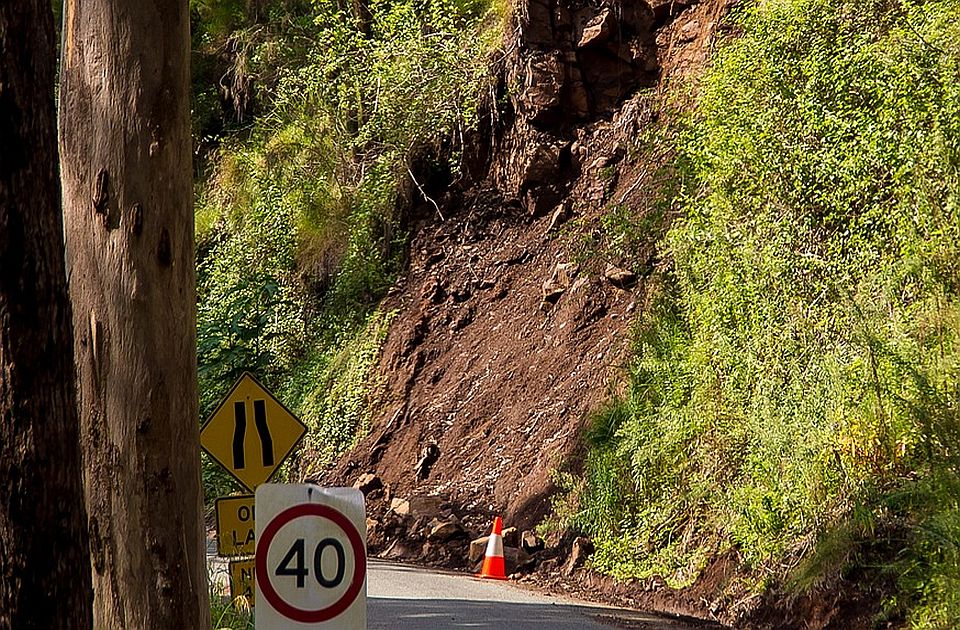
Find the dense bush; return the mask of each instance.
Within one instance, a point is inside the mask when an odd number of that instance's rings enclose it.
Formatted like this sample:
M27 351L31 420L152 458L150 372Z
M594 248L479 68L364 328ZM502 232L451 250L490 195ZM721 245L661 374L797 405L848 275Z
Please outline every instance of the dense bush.
M663 242L673 267L655 283L653 307L636 326L630 390L595 418L586 481L570 520L595 535L597 567L620 576L663 574L675 583L690 582L714 552L733 547L760 574L784 580L791 567L832 550L828 570L863 562L867 541L887 537L899 551L891 570L902 591L888 603L891 615L907 611L918 627L951 627L960 621L960 494L960 298L960 196L960 2L761 0L736 15L738 37L721 46L699 92L699 105L681 137L677 171L689 178L681 198L683 210Z
M240 2L194 2L194 19L205 24L196 37L202 45L232 51L231 68L221 81L221 92L236 101L256 99L252 122L203 141L205 175L197 194L199 364L203 410L209 410L243 370L256 372L309 425L314 467L319 467L351 444L365 425L372 370L390 318L377 307L400 264L404 238L396 211L409 202L413 164L427 154L450 161L444 168L455 175L461 136L474 121L486 86L487 57L499 40L501 18L485 0L411 0L353 3L355 14L333 1L260 3L264 21L251 23ZM209 85L197 85L195 103L201 117L216 118ZM208 468L208 494L224 491L225 478Z

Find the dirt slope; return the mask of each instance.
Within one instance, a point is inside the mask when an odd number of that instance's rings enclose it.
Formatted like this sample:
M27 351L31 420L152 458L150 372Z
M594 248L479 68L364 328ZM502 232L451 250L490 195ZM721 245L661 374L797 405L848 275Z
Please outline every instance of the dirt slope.
M352 482L357 473L376 471L396 495L439 494L470 512L503 513L507 521L525 527L532 526L545 514L550 486L549 473L575 448L584 417L604 399L612 368L622 362L623 332L636 301L633 293L580 273L554 307L542 304L543 283L566 258L561 245L547 236L548 218L530 220L521 209L482 199L439 224L421 226L416 236L410 270L388 305L400 312L385 345L382 360L385 406L381 419L340 468L342 480Z
M425 201L412 212L410 264L385 304L398 312L380 359L375 418L369 434L327 475L326 481L351 485L363 474L374 472L387 487L368 496L373 516L385 514L393 497L431 496L460 517L472 533L481 533L494 513L520 529L535 526L550 511L551 470L577 459L585 423L622 380L631 323L644 301L644 274L658 263L653 241L639 246L629 261L602 254L584 257L578 244L596 233L601 216L613 206L626 206L639 217L648 211L656 192L656 172L667 156L638 149L637 138L664 116L670 83L701 70L728 1L680 2L617 0L519 0L499 65L499 82L489 122L471 145L471 185L437 192L438 208ZM409 543L400 555L422 557L431 555ZM376 533L371 536L374 551L390 542Z

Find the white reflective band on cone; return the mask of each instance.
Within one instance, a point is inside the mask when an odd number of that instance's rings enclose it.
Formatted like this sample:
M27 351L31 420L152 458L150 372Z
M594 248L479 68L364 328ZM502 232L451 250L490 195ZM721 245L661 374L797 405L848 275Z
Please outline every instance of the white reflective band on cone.
M492 534L489 538L485 554L488 557L494 556L501 557L504 555L502 537L501 535Z

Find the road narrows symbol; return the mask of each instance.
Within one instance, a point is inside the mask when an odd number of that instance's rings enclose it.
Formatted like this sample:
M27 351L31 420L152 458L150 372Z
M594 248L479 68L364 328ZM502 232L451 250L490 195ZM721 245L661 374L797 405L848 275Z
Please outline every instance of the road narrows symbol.
M271 467L275 463L273 444L267 421L265 400L259 399L253 401L254 415L254 421L261 444L262 458L262 466ZM245 454L244 450L246 430L246 405L244 401L236 401L234 405L234 433L232 445L234 468L238 470L245 468Z
M255 424L261 441L263 465L267 467L274 465L274 459L273 444L267 423L265 405L265 400L253 400Z
M245 468L244 442L246 427L246 407L244 401L237 401L234 405L235 428L233 442L233 450L234 468L239 470Z
M204 451L231 473L243 487L254 492L259 485L268 481L301 440L307 431L306 426L258 381L252 374L244 373L206 421L201 429L201 445Z

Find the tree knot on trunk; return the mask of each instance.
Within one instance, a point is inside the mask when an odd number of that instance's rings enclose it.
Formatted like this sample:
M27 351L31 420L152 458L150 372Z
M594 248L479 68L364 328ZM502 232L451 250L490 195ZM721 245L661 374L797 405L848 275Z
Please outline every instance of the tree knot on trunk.
M135 236L139 236L142 234L143 226L143 206L139 203L135 203L131 209L131 218L130 227L131 233Z
M111 212L110 202L110 179L107 169L100 169L96 177L94 191L92 200L95 212L102 217L108 230L113 230L120 226L120 216L119 209L115 207Z
M95 188L93 198L93 205L96 212L101 215L106 216L109 198L109 174L105 169L101 169L97 174L95 184Z

